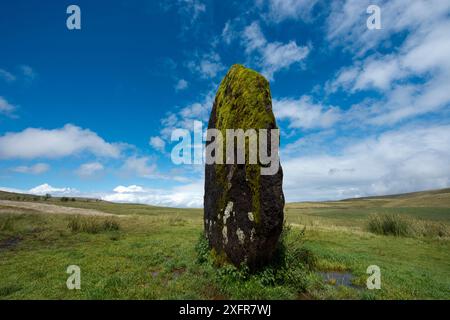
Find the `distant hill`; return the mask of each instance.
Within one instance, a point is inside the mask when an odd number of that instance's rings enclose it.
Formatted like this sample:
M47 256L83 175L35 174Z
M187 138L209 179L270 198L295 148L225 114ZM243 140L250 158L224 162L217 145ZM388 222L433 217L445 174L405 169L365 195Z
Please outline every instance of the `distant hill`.
M343 206L362 207L370 206L387 207L425 207L446 208L450 208L450 188L441 189L390 195L353 198L335 201L307 202L298 202L288 203L287 207L324 206L328 207L331 206L345 207Z
M377 196L355 198L351 198L337 201L319 201L315 202L311 201L303 202L296 202L288 203L286 207L304 206L309 204L312 206L323 205L328 206L335 205L340 206L352 204L356 206L368 204L369 202L372 204L377 203L377 205L387 207L433 207L450 208L450 188L416 192L400 194ZM45 200L45 196L8 192L0 190L0 200L27 201L41 201ZM74 199L79 202L102 202L106 203L107 201L92 198L72 197L68 197L64 200L71 201ZM56 201L60 202L62 197L52 197L46 201Z
M23 201L38 201L45 200L47 196L41 195L36 195L21 193L9 192L0 190L0 200ZM104 201L97 199L93 198L79 197L64 196L60 197L55 197L51 196L48 200L56 200L60 201L63 198L69 200L67 201L71 201L73 198L77 201L91 202L95 202Z
M381 196L365 197L350 199L342 200L345 201L384 201L386 202L385 206L392 207L402 207L406 206L413 207L443 207L450 208L450 188L443 189L424 191L400 194L388 195Z
M434 190L422 191L406 193L389 195L375 196L363 197L344 199L343 201L352 200L356 200L377 199L384 199L389 198L387 199L396 198L410 198L427 197L439 195L447 195L447 193L450 197L450 188L447 188L443 189L438 189Z

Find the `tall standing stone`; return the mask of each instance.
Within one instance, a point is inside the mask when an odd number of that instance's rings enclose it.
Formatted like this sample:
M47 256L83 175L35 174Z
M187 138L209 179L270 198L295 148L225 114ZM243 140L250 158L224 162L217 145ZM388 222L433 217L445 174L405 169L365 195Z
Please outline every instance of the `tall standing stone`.
M268 263L275 252L283 224L284 195L282 189L282 183L283 173L280 165L274 175L262 175L260 170L262 166L260 162L250 165L247 156L244 164L206 164L205 173L204 220L205 233L212 249L217 258L230 262L237 266L245 263L251 268L256 268ZM219 129L226 138L225 129L256 129L277 129L276 123L272 108L272 104L269 83L263 76L252 70L239 65L233 65L221 83L216 95L209 121L208 129ZM270 136L267 143L270 150Z

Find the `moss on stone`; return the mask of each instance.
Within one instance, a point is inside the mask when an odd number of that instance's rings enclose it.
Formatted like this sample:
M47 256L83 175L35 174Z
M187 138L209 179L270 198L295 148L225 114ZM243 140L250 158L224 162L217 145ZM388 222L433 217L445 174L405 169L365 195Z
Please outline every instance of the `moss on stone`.
M233 65L230 69L220 85L217 93L215 102L216 106L216 120L215 127L222 132L224 139L224 147L226 144L226 129L243 129L244 131L250 129L268 129L276 122L272 110L268 107L272 104L269 82L261 75L255 71L247 68L241 65ZM246 145L246 163L245 168L247 181L251 191L252 203L252 209L256 225L260 223L260 164L248 164L248 145ZM228 200L228 190L226 165L215 164L215 168L216 178L222 186L224 191L218 205L218 216L222 217L223 211Z
M223 80L218 90L216 97L217 110L216 117L216 127L219 129L229 129L240 128L245 130L250 129L265 129L270 124L275 122L274 116L272 112L267 112L266 106L272 103L271 99L269 83L264 77L255 71L244 67L241 65L233 65Z
M230 263L228 258L224 250L217 252L215 248L212 248L210 254L211 254L211 258L214 266L219 267L221 267L225 265Z

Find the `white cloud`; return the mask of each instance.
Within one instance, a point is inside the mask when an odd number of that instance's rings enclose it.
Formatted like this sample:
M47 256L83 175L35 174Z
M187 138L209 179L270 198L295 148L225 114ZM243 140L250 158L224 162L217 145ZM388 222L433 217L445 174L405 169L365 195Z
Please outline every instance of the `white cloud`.
M201 0L166 0L158 2L160 7L163 11L167 11L173 9L179 14L179 19L181 24L182 30L181 36L182 35L196 24L201 15L205 13L207 9L205 3Z
M15 81L16 79L16 77L11 73L6 70L2 69L0 69L0 78L9 83Z
M161 133L161 138L166 141L170 141L172 131L178 128L193 130L193 125L194 121L199 121L205 123L209 118L210 113L215 96L215 89L210 91L203 97L201 101L193 103L187 106L182 108L177 112L173 113L173 112L168 113L161 121L162 126Z
M249 54L258 49L264 48L266 46L267 42L267 41L262 31L258 22L254 21L254 22L245 28L243 32L243 38L246 52Z
M223 40L226 44L230 44L237 35L234 29L231 21L227 21L222 31L221 36Z
M318 128L328 128L332 126L341 119L341 112L338 107L330 106L326 106L314 103L312 98L308 96L303 96L299 99L294 99L284 98L280 100L276 99L273 100L273 108L277 119L283 120L287 119L289 122L289 127L292 128L311 129Z
M279 22L284 20L291 19L297 20L298 19L309 19L311 15L312 11L314 7L318 0L272 0L266 1L256 0L260 5L260 7L266 5L268 11L267 18L275 22Z
M29 190L25 193L40 195L50 194L54 196L71 195L76 195L80 194L78 190L66 187L60 188L53 187L46 183L41 185L40 185Z
M34 80L37 76L37 74L33 68L27 65L21 65L18 67L19 71L17 74L17 76L8 71L4 69L0 69L0 78L9 83L16 81L18 77L28 81Z
M156 164L147 164L152 160L148 157L143 157L133 156L126 159L124 164L121 169L126 173L135 175L139 177L148 178L154 178L156 175L156 168L157 168Z
M20 70L25 78L25 79L30 80L30 81L35 79L37 76L37 74L34 69L27 65L21 65L20 68Z
M89 162L91 163L86 163L81 165L76 171L77 174L81 177L88 177L98 173L104 170L104 166L101 163L97 162Z
M330 84L332 93L340 87L349 90L353 92L373 88L383 91L391 88L391 83L405 76L405 71L401 69L399 62L394 56L388 55L381 58L376 59L372 57L367 59L361 67L358 63L351 67L342 69L338 74L335 80Z
M333 44L345 46L349 50L355 52L360 55L364 54L370 49L374 48L394 34L407 30L412 32L435 29L434 24L447 18L450 7L450 3L447 1L436 0L422 1L398 0L380 0L375 2L371 0L347 0L345 1L336 1L332 3L332 9L327 21L327 37ZM373 4L377 4L381 9L382 30L369 30L366 25L366 21L369 16L366 12L367 7Z
M37 163L37 164L30 166L20 166L12 168L11 170L15 172L29 174L36 174L34 175L40 174L46 172L50 169L50 166L48 164L42 163Z
M188 82L186 80L182 79L181 79L179 80L178 80L175 86L175 90L178 91L180 91L186 89L188 86Z
M329 19L329 36L333 41L342 43L359 55L352 66L341 69L333 80L326 85L328 92L334 92L339 89L347 90L351 93L364 90L374 89L383 94L382 98L375 102L368 104L366 108L354 108L353 113L360 112L356 117L365 118L366 123L378 125L392 124L424 114L438 111L450 104L450 90L448 90L448 80L450 76L450 37L450 21L448 17L450 13L450 3L443 1L432 1L428 4L420 1L412 2L401 0L383 2L382 11L383 30L370 31L366 28L360 33L353 34L353 30L359 30L355 25L361 23L361 15L351 16L368 2L347 0L342 8L336 7ZM383 45L382 40L389 39L394 33L405 32L405 40L395 47L386 49L390 51L382 56L375 54L364 56L368 49ZM337 25L337 18L342 19L342 24ZM362 41L370 36L370 41Z
M180 12L184 14L192 20L195 21L200 15L206 11L206 6L202 1L198 0L178 0L178 4L180 5Z
M115 192L118 193L140 193L144 192L144 188L141 187L136 185L131 185L127 187L125 186L118 186L112 190Z
M119 186L114 189L114 193L108 194L103 196L102 199L107 201L129 203L140 203L158 206L178 207L199 208L203 206L203 195L204 181L199 181L194 183L184 185L166 189L152 189L134 185L126 187L124 186Z
M20 132L13 132L7 133L0 137L0 159L5 159L20 158L24 159L43 158L59 158L83 152L88 152L97 156L117 158L120 154L120 147L116 144L108 143L94 132L67 123L63 128L50 130L35 128L28 128Z
M8 116L12 116L14 115L14 111L18 108L17 107L11 104L4 98L0 96L0 114L3 114Z
M173 174L174 173L166 174L162 173L158 171L157 165L153 159L149 157L143 156L132 156L127 158L121 168L121 174L126 175L135 176L141 178L157 180L168 180L180 182L186 182L190 180L184 176Z
M151 137L149 141L150 146L151 146L155 149L159 151L164 152L165 150L165 141L159 137L155 136L156 137Z
M195 57L197 58L187 63L187 67L193 72L198 73L202 78L207 79L211 79L216 77L219 73L225 69L225 66L221 63L221 59L219 55L215 52L209 52L211 53L204 54L200 57Z
M308 56L310 49L308 46L298 46L295 41L291 41L286 44L278 42L268 42L261 30L259 23L255 21L244 29L242 34L243 44L248 55L252 54L256 52L259 57L258 65L262 68L262 72L269 80L273 80L273 75L280 70L287 69L292 65L300 63Z
M363 139L348 145L338 152L332 152L294 157L282 161L284 173L284 188L288 201L338 199L359 196L392 194L422 190L442 188L450 186L450 131L450 126L435 126L433 127L405 127Z

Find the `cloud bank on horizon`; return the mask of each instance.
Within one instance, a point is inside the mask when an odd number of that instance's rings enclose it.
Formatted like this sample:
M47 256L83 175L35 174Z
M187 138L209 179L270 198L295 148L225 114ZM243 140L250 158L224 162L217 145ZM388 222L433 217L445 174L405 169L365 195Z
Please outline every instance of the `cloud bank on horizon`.
M203 165L174 165L170 158L171 143L170 134L176 128L193 129L193 120L207 122L217 87L229 66L239 62L262 73L270 80L275 114L281 130L281 162L284 172L284 189L287 201L328 200L450 187L450 36L450 1L372 0L316 1L294 0L249 0L230 3L208 0L166 0L157 2L132 1L128 4L110 4L106 9L92 2L78 1L83 14L82 30L70 31L64 28L65 10L50 4L32 4L22 1L0 5L0 33L7 49L0 52L0 189L38 194L93 197L111 201L182 207L201 207L203 202ZM369 30L366 25L368 6L373 4L381 8L381 30ZM11 29L19 30L28 41L11 36ZM35 26L31 31L23 26L23 19ZM42 24L43 19L50 22L51 28ZM29 10L20 10L21 5L30 6Z

